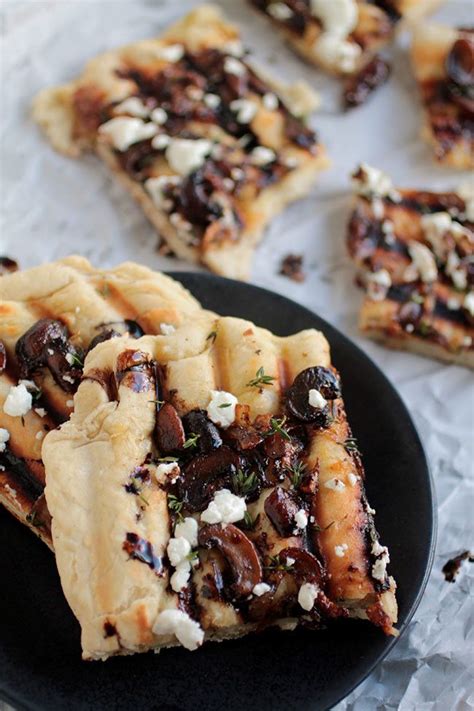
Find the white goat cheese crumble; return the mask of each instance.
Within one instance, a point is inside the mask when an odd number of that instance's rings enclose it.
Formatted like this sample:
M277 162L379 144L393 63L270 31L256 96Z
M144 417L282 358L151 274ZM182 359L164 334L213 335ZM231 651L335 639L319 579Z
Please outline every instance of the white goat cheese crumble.
M308 517L306 511L303 509L299 509L295 515L295 519L296 525L298 529L304 529L307 527L308 523Z
M310 406L319 409L323 409L327 404L327 400L323 396L319 390L311 388L308 392L308 402Z
M23 383L21 383L16 386L11 386L3 406L3 411L8 415L12 417L23 416L31 409L33 400L32 395L27 389Z
M136 97L129 97L114 107L113 112L115 114L128 114L128 115L140 118L144 118L148 117L150 112L147 106L143 102L140 98Z
M203 164L206 157L210 152L212 148L212 142L206 139L194 139L172 138L166 150L166 158L172 170L181 175L187 175L197 169Z
M251 122L255 116L257 112L257 105L253 101L246 99L236 99L230 103L230 109L237 114L237 122L243 124L247 124Z
M244 518L247 509L245 499L235 495L227 489L222 489L215 494L213 499L205 510L201 514L201 521L211 524L220 523L234 523Z
M343 481L337 478L332 478L325 482L324 486L329 489L336 491L341 491L345 489L345 485Z
M156 107L151 113L150 117L154 123L158 124L159 125L163 125L167 120L168 116L166 112L163 108L159 107Z
M300 588L298 594L298 603L304 610L309 611L313 608L315 600L318 594L319 590L318 586L312 583L304 583Z
M9 431L4 428L0 428L0 452L1 452L5 451L6 447L6 443L10 440L10 435Z
M198 523L194 518L190 517L186 517L183 521L177 523L175 527L174 534L177 538L181 537L187 540L192 548L198 545Z
M183 45L179 44L170 44L157 48L157 56L161 59L170 62L174 63L180 60L184 55L185 50Z
M430 249L425 245L419 242L414 241L408 244L408 250L414 266L423 282L427 283L435 281L438 275L438 272L435 259Z
M187 560L183 561L177 565L175 570L170 579L170 584L173 591L179 593L182 589L186 587L189 581L191 573L191 563Z
M194 620L186 613L180 610L174 609L169 609L161 612L157 617L153 626L153 633L157 635L168 635L173 634L184 647L191 651L196 649L203 644L204 636L204 632L198 623Z
M169 335L173 334L176 330L175 326L171 324L166 323L162 323L161 322L160 327L161 334L165 335Z
M171 564L173 567L177 567L181 562L186 561L191 551L191 546L188 540L181 536L176 538L174 537L169 540L167 548L167 554Z
M221 391L211 390L211 399L207 407L207 413L212 422L224 428L228 428L235 420L235 413L238 400L234 395L225 391Z
M289 6L282 2L273 2L268 5L266 9L267 13L275 19L280 20L285 20L291 18L293 14L293 12Z
M271 590L271 586L264 582L263 582L256 584L253 589L252 592L255 596L259 597L263 595Z
M341 558L345 556L345 553L348 548L348 544L344 543L342 543L344 544L336 545L334 549L336 557L341 557Z
M174 477L177 478L180 472L180 469L177 461L173 462L161 463L157 466L156 473L157 482L161 482L162 478L166 477L170 474L174 474ZM172 483L174 480L172 478Z
M125 151L133 144L150 138L156 134L158 130L157 126L153 123L145 123L141 118L120 116L112 119L103 124L99 127L98 131L109 139L114 147L121 152Z
M245 65L240 61L234 57L229 56L225 58L224 65L224 70L226 73L233 74L237 76L242 76L247 71Z
M251 160L254 164L258 166L262 166L267 164L275 160L276 156L275 152L271 149L267 147L263 146L256 146L250 153Z

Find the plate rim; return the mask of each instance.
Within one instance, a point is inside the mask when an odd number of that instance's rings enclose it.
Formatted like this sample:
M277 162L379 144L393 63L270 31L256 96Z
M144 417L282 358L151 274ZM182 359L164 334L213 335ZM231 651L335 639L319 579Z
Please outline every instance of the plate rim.
M361 676L329 705L319 707L319 711L328 711L339 703L361 685L381 662L385 659L404 634L418 608L424 593L432 570L436 548L438 528L438 514L435 484L430 464L420 434L404 400L396 387L378 365L363 349L341 330L311 309L279 292L252 283L244 282L214 274L180 270L164 270L163 273L179 282L194 296L192 289L187 280L197 280L211 284L226 283L231 288L246 288L262 294L265 298L285 302L292 307L297 309L310 319L315 319L321 323L320 329L325 335L329 334L340 339L356 353L357 357L365 361L367 366L375 370L379 376L390 389L410 426L424 466L430 506L431 522L429 529L429 543L423 575L416 594L407 611L403 622L398 624L399 636L388 639L383 649L374 661L370 663ZM22 711L42 708L29 703L25 704L25 699L6 690L4 683L0 681L0 699Z

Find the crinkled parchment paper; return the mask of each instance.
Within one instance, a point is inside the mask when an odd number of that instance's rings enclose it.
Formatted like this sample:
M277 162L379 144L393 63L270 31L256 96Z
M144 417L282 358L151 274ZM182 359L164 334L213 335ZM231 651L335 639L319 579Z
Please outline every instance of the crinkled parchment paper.
M353 285L353 270L345 251L344 240L349 194L348 174L361 159L390 172L396 184L444 189L457 186L463 176L433 165L428 148L418 140L420 116L418 99L405 50L407 38L402 36L393 52L396 66L391 80L367 105L344 116L338 108L339 90L337 83L300 62L284 47L271 27L241 0L221 1L230 18L242 22L246 43L281 76L291 80L303 75L323 96L323 108L312 120L333 158L333 168L322 177L312 196L292 207L273 224L256 255L253 276L254 283L278 291L316 311L361 345L392 380L407 403L422 436L436 483L439 515L439 535L433 571L425 595L407 631L383 663L336 709L366 711L385 709L463 711L474 708L473 612L474 566L466 563L455 585L445 582L441 572L442 563L460 550L474 546L473 439L474 377L468 370L385 349L360 338L355 323L361 295ZM137 206L122 191L93 156L75 162L53 153L29 118L30 100L40 88L73 78L88 58L109 47L159 33L164 26L196 4L191 0L57 1L4 2L2 6L1 184L2 202L0 252L16 258L24 268L72 253L81 253L97 265L109 266L130 258L158 269L192 269L187 265L157 254L155 234ZM304 253L308 279L299 285L278 274L280 261L289 252ZM436 17L456 24L473 25L473 6L470 0L449 0Z

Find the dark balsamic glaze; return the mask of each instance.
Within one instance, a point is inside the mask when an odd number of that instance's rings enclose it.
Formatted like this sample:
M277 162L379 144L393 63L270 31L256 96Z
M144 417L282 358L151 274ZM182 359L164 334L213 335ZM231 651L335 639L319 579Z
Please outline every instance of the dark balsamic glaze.
M16 456L7 447L4 451L0 453L0 465L4 467L7 472L12 476L15 482L15 486L19 488L29 499L36 500L43 492L44 486L34 475L30 470L25 460Z
M130 558L144 563L154 571L156 575L160 576L164 575L164 568L162 558L158 556L154 553L153 545L148 541L137 534L129 531L121 548L126 551Z

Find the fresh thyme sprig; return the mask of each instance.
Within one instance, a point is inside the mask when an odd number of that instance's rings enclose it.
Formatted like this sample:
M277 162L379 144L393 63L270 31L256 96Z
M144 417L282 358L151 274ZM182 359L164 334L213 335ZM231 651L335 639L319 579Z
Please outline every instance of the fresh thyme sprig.
M271 429L265 433L264 432L265 436L269 436L275 434L279 434L285 439L291 441L291 437L288 431L284 427L287 421L287 417L283 416L282 418L271 418L270 423Z
M243 521L240 522L240 526L246 530L253 530L255 527L259 519L260 515L261 514L257 514L254 519L251 514L247 511L246 511L244 515Z
M231 403L223 403L219 405L218 404L218 408L226 408L231 406Z
M305 464L302 462L298 462L290 468L289 471L291 473L290 478L291 483L293 488L297 489L300 487L306 468Z
M251 379L246 385L248 387L260 387L263 385L268 385L272 384L275 379L275 376L266 375L264 371L264 367L262 366L257 370L255 378Z
M168 494L168 507L175 515L179 522L183 520L182 510L184 505L184 502L180 500L176 496L172 494Z
M71 361L71 365L74 365L81 369L85 368L84 367L84 361L75 353L70 353L68 354Z
M177 461L177 457L175 456L165 456L167 457L162 457L157 459L158 462L167 463L173 463Z
M232 478L232 482L234 491L236 495L243 497L250 494L254 492L258 484L257 474L254 472L249 473L251 474L246 475L240 468Z
M279 555L269 556L269 564L263 566L264 569L269 570L278 570L287 572L294 570L294 564L284 563L281 559Z
M357 439L351 436L346 439L344 443L344 447L348 453L356 455L360 455L360 452L358 446Z
M322 527L315 523L311 524L313 529L318 532L322 532L327 530L332 526L333 526L335 522L333 521L331 521L327 526L323 527Z
M197 442L200 438L200 434L192 433L190 435L183 445L183 449L193 448L197 446Z

